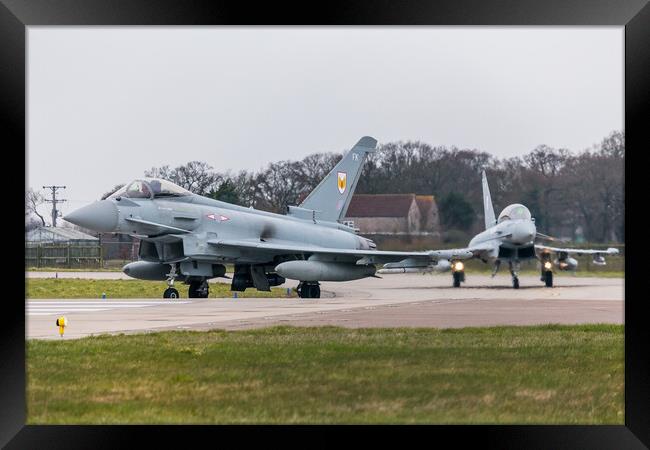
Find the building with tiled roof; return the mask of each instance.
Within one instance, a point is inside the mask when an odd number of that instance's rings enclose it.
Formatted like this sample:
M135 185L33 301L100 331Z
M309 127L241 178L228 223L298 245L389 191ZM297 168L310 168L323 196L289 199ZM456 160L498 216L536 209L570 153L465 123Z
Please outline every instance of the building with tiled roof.
M439 233L439 223L437 206L433 195L399 194L379 194L375 195L361 194L355 194L351 200L344 222L350 224L359 229L361 234L430 234Z

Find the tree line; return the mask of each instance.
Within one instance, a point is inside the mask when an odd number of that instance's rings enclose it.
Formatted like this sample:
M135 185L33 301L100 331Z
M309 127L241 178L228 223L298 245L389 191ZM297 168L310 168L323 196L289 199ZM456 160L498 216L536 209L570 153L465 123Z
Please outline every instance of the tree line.
M367 194L392 193L414 193L436 196L443 230L476 233L482 228L483 214L480 172L486 169L496 213L511 203L523 203L531 210L539 230L547 234L575 238L581 228L583 239L594 242L624 242L624 132L614 131L592 148L575 153L563 148L557 149L542 144L521 157L499 158L480 150L430 145L420 141L394 142L382 144L366 161L356 192ZM286 160L270 163L261 171L218 172L206 162L193 161L175 168L164 166L145 171L145 176L162 177L198 194L228 202L274 212L285 212L287 205L298 205L342 157L342 153L313 153L299 161Z
M576 238L580 233L585 240L592 242L624 242L624 165L625 141L623 132L614 131L592 148L575 153L565 149L540 145L521 157L500 158L479 150L431 145L422 141L392 142L379 145L377 151L369 155L357 187L357 193L371 194L390 193L410 193L434 195L438 206L443 232L457 235L461 241L468 235L478 232L483 226L483 210L480 172L486 170L496 214L508 204L521 203L530 208L539 231L554 236ZM206 162L195 161L173 168L167 165L146 170L144 176L167 179L197 194L240 205L275 212L285 212L288 205L298 205L342 157L342 152L313 153L298 161L285 160L271 163L260 171L219 172ZM26 215L34 200L33 196L26 199ZM103 199L122 186L118 185L104 194Z

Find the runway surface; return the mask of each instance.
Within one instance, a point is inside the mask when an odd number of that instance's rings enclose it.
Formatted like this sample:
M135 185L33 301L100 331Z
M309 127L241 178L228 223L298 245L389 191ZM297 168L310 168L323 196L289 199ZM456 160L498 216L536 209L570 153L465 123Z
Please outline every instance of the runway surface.
M30 300L26 302L26 322L27 338L59 339L55 318L65 314L69 323L63 339L75 338L106 333L126 333L168 330L244 329L273 325L367 327L437 327L442 328L471 326L595 323L623 323L624 280L619 278L556 277L554 288L544 288L537 276L520 276L521 287L518 291L511 288L509 275L494 277L469 274L462 288L451 288L451 276L441 275L401 274L341 283L322 283L323 299L293 299L287 298L267 299L182 299L178 300L136 299L110 299ZM283 286L292 287L297 283L289 281ZM115 276L120 273L98 272ZM79 276L80 272L64 272Z
M334 325L348 327L452 327L557 323L623 323L624 280L620 278L555 277L556 288L544 288L538 278L533 276L522 276L520 290L511 289L508 275L495 277L469 274L461 289L451 288L451 277L442 275L401 274L341 283L322 283L323 299L232 299L120 299L28 300L25 311L27 338L59 339L55 319L64 314L69 321L64 340L105 333L126 333L168 330L244 329L283 324L306 326ZM123 276L118 272L59 272L67 277L104 278ZM282 286L291 287L297 283L290 281Z

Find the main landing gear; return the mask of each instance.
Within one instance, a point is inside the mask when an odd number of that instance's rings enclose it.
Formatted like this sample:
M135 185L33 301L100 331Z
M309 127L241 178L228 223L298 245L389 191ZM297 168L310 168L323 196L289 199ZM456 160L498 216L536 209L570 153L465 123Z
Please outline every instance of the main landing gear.
M510 262L509 265L512 278L512 285L514 289L519 289L519 281L518 274L520 267L519 262L517 261L515 262Z
M454 261L451 266L452 270L453 282L453 287L458 288L462 284L460 283L465 281L464 264L462 261Z
M545 283L545 287L553 287L553 273L552 268L553 266L551 260L546 260L542 262L541 276L540 280Z
M190 282L189 287L188 293L189 298L208 298L209 294L209 286L207 280L202 281L194 281Z
M319 283L317 282L303 282L301 281L297 288L298 296L301 298L320 298L321 295Z

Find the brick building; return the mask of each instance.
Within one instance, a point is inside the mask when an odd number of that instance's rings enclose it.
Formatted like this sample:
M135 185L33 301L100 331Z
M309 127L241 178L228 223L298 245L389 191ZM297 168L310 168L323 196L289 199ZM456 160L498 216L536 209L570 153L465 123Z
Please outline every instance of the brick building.
M440 229L437 205L433 195L399 194L379 194L375 195L355 194L352 198L344 221L351 224L359 229L361 234L401 234L420 235L439 234Z

